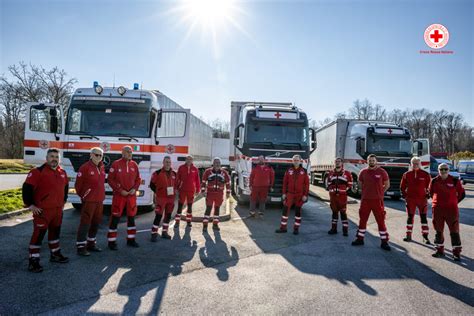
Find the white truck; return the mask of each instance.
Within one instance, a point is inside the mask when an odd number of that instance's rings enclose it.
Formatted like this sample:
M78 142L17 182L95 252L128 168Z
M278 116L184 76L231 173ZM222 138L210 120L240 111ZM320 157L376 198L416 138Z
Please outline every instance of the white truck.
M415 155L421 158L422 168L428 172L430 160L429 141L425 139L413 140L408 129L392 123L349 119L338 119L316 130L316 138L318 146L311 156L311 184L322 183L327 187L327 176L329 171L334 168L334 161L337 156L344 160L344 168L351 173L354 179L352 188L350 193L354 196L360 195L357 179L360 170L367 167L366 159L369 154L377 155L379 164L388 172L391 185L386 195L394 199L400 199L399 187L402 175L408 170L410 159Z
M272 166L275 172L275 183L273 189L268 198L270 202L281 202L283 175L292 164L292 156L298 154L303 158L303 167L310 171L310 153L315 147L315 131L309 128L306 113L291 103L254 102L232 101L231 106L230 135L231 142L229 160L231 169L232 189L238 203L243 203L249 200L250 193L249 182L249 177L255 162L260 155L265 156L268 164Z
M26 163L38 165L43 163L48 147L57 147L61 150L62 158L61 165L67 172L69 179L69 200L76 207L80 207L81 199L75 194L74 183L79 167L89 159L89 151L91 147L98 146L104 150L104 162L107 173L112 162L121 157L121 149L127 144L134 149L133 159L138 163L142 180L142 184L137 192L137 205L149 208L153 207L153 195L149 185L151 174L162 165L162 160L165 155L171 156L174 169L183 163L187 154L193 154L195 165L201 170L211 166L212 144L212 128L158 90L141 90L136 83L132 90L121 86L117 88L104 88L95 81L92 88L78 88L71 97L67 113L63 113L62 108L54 104L32 103L27 104L24 145L24 159ZM111 205L112 189L106 183L106 194L105 205Z

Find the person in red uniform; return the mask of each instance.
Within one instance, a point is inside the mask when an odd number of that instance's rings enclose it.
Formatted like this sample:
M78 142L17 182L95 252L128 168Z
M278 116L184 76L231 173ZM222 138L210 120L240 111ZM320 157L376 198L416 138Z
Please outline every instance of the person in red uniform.
M68 263L68 258L62 255L59 244L60 232L62 222L63 208L68 196L68 180L66 172L59 166L60 152L58 148L49 148L47 151L46 162L42 165L31 170L28 174L22 188L22 196L24 205L32 211L33 217L33 232L29 246L29 263L28 270L35 273L42 272L43 268L40 264L40 250L43 238L48 231L48 242L50 250L50 261L57 263Z
M265 159L262 155L258 157L258 163L253 167L250 175L249 184L251 192L250 199L250 215L253 217L260 216L261 218L264 214L266 201L267 200L268 192L273 189L275 175L272 167L265 164ZM256 206L258 202L259 206L259 211L258 216L256 210Z
M364 239L367 225L367 221L372 211L377 223L381 241L381 248L390 252L391 249L388 243L389 239L389 235L386 227L385 220L386 213L384 209L384 193L390 186L389 176L385 170L377 165L377 157L371 153L367 159L368 167L360 171L358 178L358 182L362 192L361 203L359 211L359 227L357 233L356 238L352 243L353 246L364 245Z
M155 194L155 202L156 206L155 213L156 213L151 232L151 242L157 242L158 231L162 218L163 220L161 238L167 239L171 239L168 233L169 224L175 203L175 198L177 183L177 173L171 168L171 159L169 156L165 156L163 160L163 167L153 173L150 182L150 187Z
M213 230L220 230L219 225L219 215L220 207L224 200L224 189L225 193L226 199L230 197L230 177L226 170L221 167L221 159L217 157L213 159L213 167L206 169L203 175L201 189L206 198L206 208L203 223L203 232L207 231L210 217L212 209L214 209L213 220Z
M113 162L109 171L107 182L113 190L112 208L108 236L108 247L112 250L117 250L117 227L124 208L126 209L127 219L127 246L138 248L139 246L135 239L136 234L135 217L137 212L136 197L136 193L139 188L141 182L138 164L132 160L133 152L131 146L124 146L122 150L122 158Z
M177 190L179 193L179 198L177 212L175 218L175 228L179 228L179 224L181 219L181 215L184 204L187 203L187 211L186 218L187 226L190 227L192 226L192 208L194 199L201 189L200 184L199 170L194 166L193 161L193 156L189 155L186 158L186 162L179 167L177 173Z
M412 239L412 233L415 213L417 208L418 208L421 221L421 227L423 239L426 245L431 243L428 238L429 228L427 218L428 204L427 199L429 195L429 186L431 181L431 177L429 173L421 169L421 163L420 158L414 156L411 160L411 169L403 174L400 185L400 191L402 196L406 202L407 221L406 232L406 236L403 240L409 243Z
M76 245L78 254L84 256L90 256L90 251L97 252L102 251L96 244L96 237L98 229L103 217L103 202L105 198L105 169L102 161L103 155L103 150L98 147L91 148L90 160L81 166L77 174L75 185L76 193L81 199L81 216L80 223L78 228Z
M449 174L449 166L444 163L438 165L439 175L432 179L429 190L432 201L433 225L436 233L434 242L436 246L436 251L432 257L444 257L444 236L443 234L445 222L450 230L453 258L456 262L461 260L460 254L462 250L461 243L459 225L459 214L458 203L462 201L465 197L465 191L460 181Z
M337 225L339 214L340 212L344 236L348 236L348 230L349 224L346 211L347 207L347 191L352 187L352 177L351 173L343 169L343 160L340 158L335 158L335 167L328 175L328 189L330 197L330 207L332 211L332 226L328 233L329 234L337 234Z
M290 211L293 206L295 209L295 218L293 232L295 235L299 234L299 229L301 224L302 208L303 204L308 200L309 188L309 180L307 170L301 166L302 161L301 156L297 155L292 156L293 166L288 169L284 175L282 192L283 208L280 226L280 228L276 230L276 233L287 233L287 224Z

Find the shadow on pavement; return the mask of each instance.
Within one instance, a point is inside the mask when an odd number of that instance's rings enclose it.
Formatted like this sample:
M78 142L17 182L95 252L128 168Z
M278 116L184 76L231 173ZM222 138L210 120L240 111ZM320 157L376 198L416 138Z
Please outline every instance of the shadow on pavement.
M357 227L354 222L350 222L350 237L343 237L340 230L338 235L328 235L327 232L330 227L331 218L328 207L311 202L304 205L300 233L297 237L290 233L294 217L293 211L289 217L289 234L275 234L274 230L279 227L280 217L280 208L274 207L268 209L264 219L256 219L248 217L248 208L238 205L235 210L248 228L254 241L265 253L280 254L292 265L299 270L305 273L321 275L329 279L333 279L345 285L353 284L361 291L372 296L376 296L380 294L366 282L368 280L383 280L410 279L417 280L431 289L442 294L453 297L474 307L474 294L471 288L455 282L435 271L422 262L414 259L405 247L392 243L392 252L386 252L380 248L380 238L367 232L365 240L365 246L357 247L349 245L354 237ZM472 270L472 258L465 258L465 268ZM426 252L427 260L431 260L432 251ZM457 263L447 261L446 264L456 265Z

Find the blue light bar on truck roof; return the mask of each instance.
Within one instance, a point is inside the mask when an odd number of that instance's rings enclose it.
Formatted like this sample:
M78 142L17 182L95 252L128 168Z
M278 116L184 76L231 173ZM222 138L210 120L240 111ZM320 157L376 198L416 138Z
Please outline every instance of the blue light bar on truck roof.
M139 84L138 83L134 83L133 88L133 90L138 90L139 88Z
M143 99L129 98L106 97L93 97L81 96L72 97L74 101L100 101L115 102L140 103L144 104L145 100Z

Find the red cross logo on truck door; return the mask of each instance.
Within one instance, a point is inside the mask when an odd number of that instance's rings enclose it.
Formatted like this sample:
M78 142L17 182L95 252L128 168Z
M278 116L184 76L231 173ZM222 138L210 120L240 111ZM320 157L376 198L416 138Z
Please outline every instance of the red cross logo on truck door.
M276 112L274 115L278 120L282 115L281 116L280 112Z
M388 131L389 134L393 134L391 133L393 132L391 128L389 128Z

